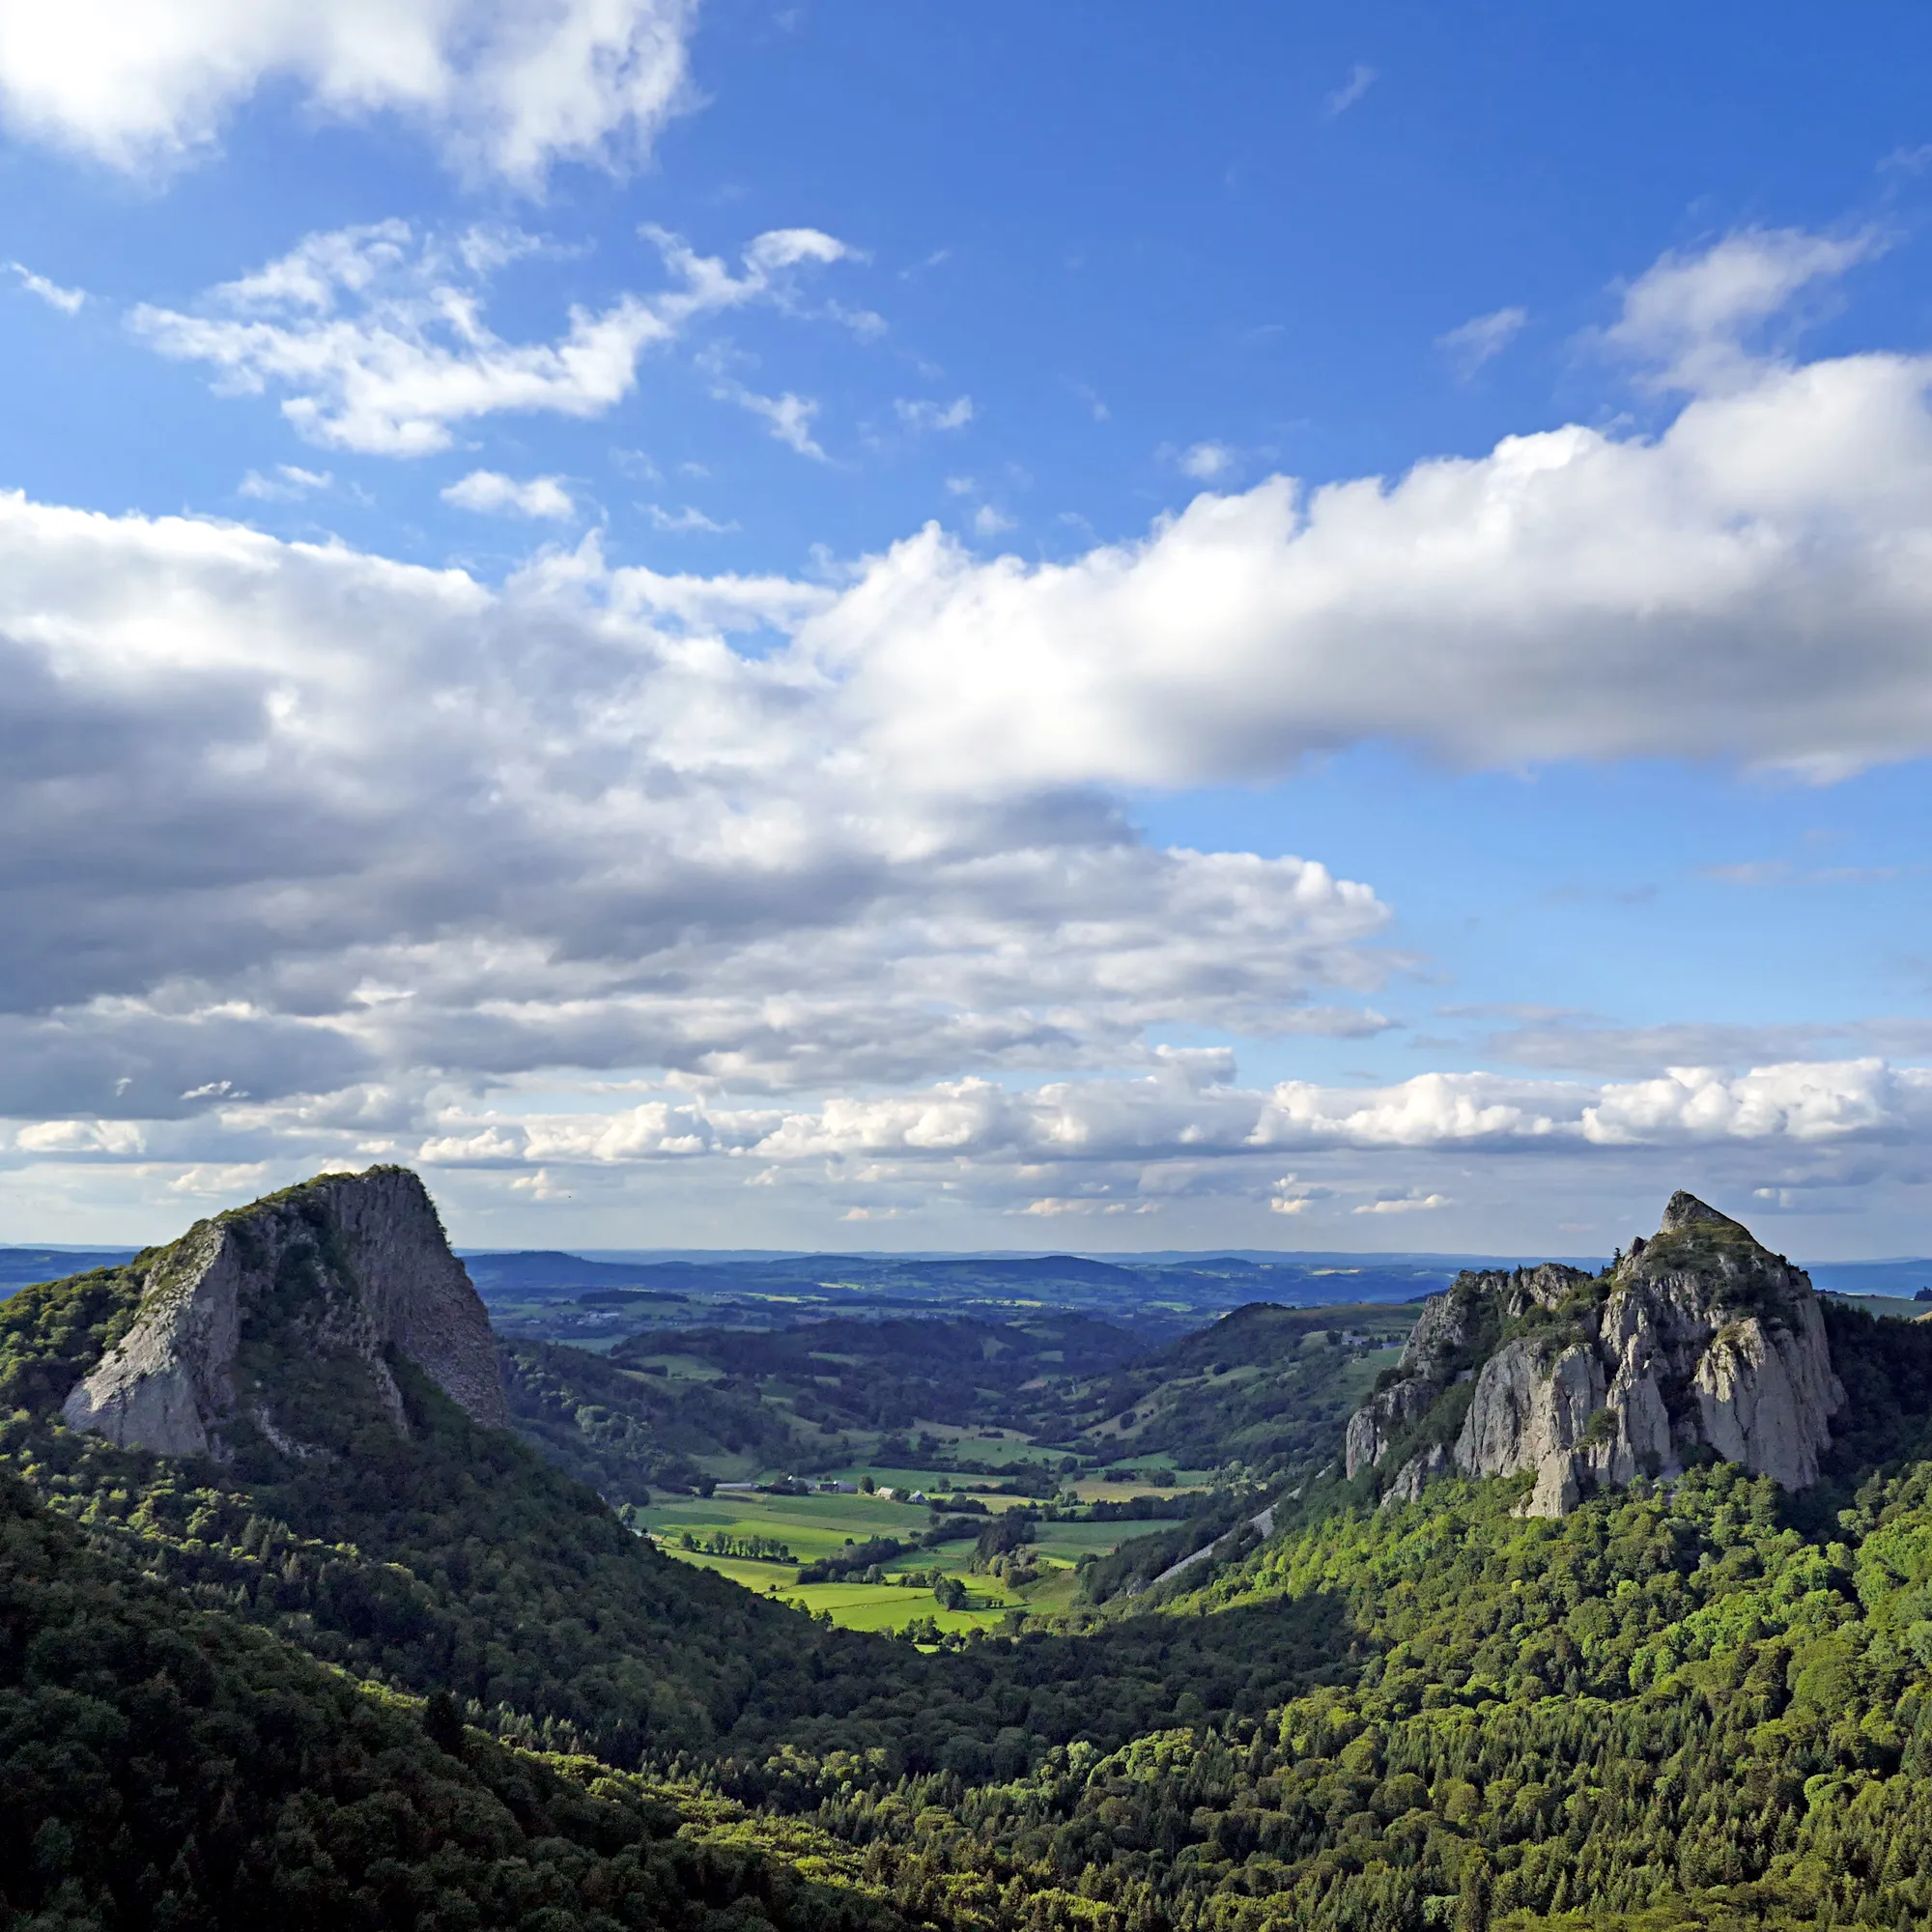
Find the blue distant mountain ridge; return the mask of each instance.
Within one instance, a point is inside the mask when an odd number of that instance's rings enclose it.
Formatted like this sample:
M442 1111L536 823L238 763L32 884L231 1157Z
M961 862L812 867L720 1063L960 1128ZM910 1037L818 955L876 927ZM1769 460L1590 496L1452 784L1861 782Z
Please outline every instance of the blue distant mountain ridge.
M599 1250L459 1250L487 1304L506 1316L523 1304L576 1301L592 1295L604 1307L634 1307L641 1317L657 1302L667 1318L696 1302L760 1310L769 1319L818 1317L830 1311L965 1313L1021 1304L1084 1311L1160 1329L1179 1329L1254 1300L1313 1307L1328 1303L1415 1300L1443 1288L1463 1267L1511 1267L1523 1258L1420 1252L1156 1251L1100 1256L1014 1252L828 1254L800 1251ZM1932 1258L1809 1264L1813 1283L1828 1293L1906 1300L1932 1284ZM22 1286L126 1262L133 1248L0 1244L0 1299ZM1594 1270L1602 1257L1558 1257Z

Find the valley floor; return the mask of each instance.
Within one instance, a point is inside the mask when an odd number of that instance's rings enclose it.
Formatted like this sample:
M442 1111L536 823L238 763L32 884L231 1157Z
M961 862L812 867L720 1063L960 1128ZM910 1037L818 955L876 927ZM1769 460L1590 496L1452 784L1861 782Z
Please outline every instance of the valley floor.
M663 1497L629 1518L668 1554L849 1629L902 1634L913 1624L959 1635L1012 1628L1013 1613L1063 1612L1072 1607L1077 1564L1113 1553L1124 1541L1174 1529L1179 1519L1162 1518L1116 1522L1042 1521L1025 1549L1038 1579L1019 1583L974 1566L977 1525L945 1545L912 1549L880 1565L885 1580L798 1583L798 1567L874 1538L919 1538L929 1520L927 1508L864 1494L819 1493L793 1495L721 1490L708 1498ZM933 1577L956 1577L968 1595L964 1607L946 1608L934 1596ZM1111 1500L1168 1493L1128 1485L1094 1485ZM733 1553L756 1542L784 1547L791 1560ZM1021 1505L1018 1498L979 1498L994 1514Z

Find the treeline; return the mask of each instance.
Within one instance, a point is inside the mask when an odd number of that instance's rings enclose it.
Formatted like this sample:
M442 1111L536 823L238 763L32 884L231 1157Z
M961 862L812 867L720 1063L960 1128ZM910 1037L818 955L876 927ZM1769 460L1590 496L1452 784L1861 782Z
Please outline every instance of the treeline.
M789 1545L780 1540L761 1535L733 1535L721 1530L702 1538L688 1528L677 1539L678 1547L688 1551L705 1553L726 1558L789 1565L793 1560Z
M900 1558L913 1547L897 1538L876 1537L849 1545L842 1549L815 1559L799 1570L797 1581L802 1584L849 1580L856 1577L877 1580L865 1575Z

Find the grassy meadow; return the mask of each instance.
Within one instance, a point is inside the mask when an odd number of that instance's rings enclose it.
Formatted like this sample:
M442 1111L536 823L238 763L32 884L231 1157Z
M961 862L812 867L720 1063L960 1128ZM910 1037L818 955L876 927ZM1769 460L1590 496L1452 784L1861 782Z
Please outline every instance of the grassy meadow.
M883 1567L888 1579L912 1572L958 1577L968 1595L964 1609L943 1610L924 1583L843 1581L798 1585L798 1567L870 1539L892 1537L910 1545L932 1520L928 1509L872 1495L821 1492L791 1496L724 1489L709 1497L661 1497L636 1514L636 1520L670 1556L716 1572L761 1595L777 1596L850 1629L897 1632L929 1616L943 1633L1000 1628L1012 1610L1068 1608L1073 1598L1074 1567L1083 1556L1106 1556L1126 1540L1174 1527L1170 1519L1111 1523L1043 1521L1028 1549L1041 1572L1037 1580L1017 1589L999 1577L971 1571L975 1541L971 1535L933 1548L915 1548ZM702 1543L720 1533L739 1543L761 1539L786 1547L791 1562L723 1555L680 1546L686 1531ZM916 1471L872 1471L876 1480L923 1488L937 1478ZM1150 1492L1142 1485L1099 1484L1095 1492L1116 1500ZM985 1497L990 1513L1023 1499Z

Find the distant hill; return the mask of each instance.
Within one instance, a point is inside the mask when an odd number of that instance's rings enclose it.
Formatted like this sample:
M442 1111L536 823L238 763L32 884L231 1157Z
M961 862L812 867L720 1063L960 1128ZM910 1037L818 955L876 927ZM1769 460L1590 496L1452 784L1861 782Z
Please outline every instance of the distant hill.
M664 1277L694 1272L689 1266L602 1262L560 1251L471 1252L461 1256L475 1286L486 1294L492 1290L561 1290L579 1288L649 1287L664 1286ZM696 1270L711 1280L714 1270Z
M1920 1289L1932 1287L1932 1259L1907 1258L1857 1263L1832 1263L1812 1264L1806 1269L1814 1286L1823 1292L1858 1297L1876 1296L1911 1300Z
M74 1248L0 1246L0 1300L23 1286L60 1278L98 1267L120 1265L132 1258L133 1248Z

